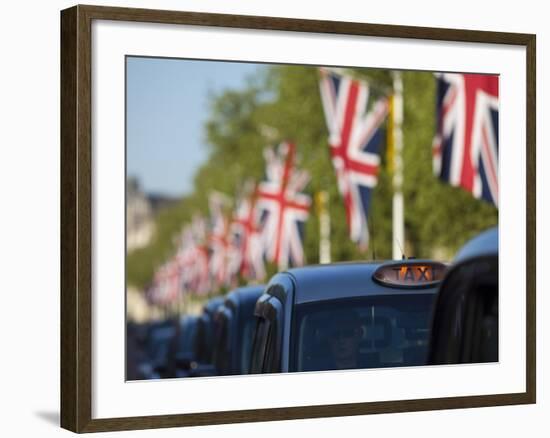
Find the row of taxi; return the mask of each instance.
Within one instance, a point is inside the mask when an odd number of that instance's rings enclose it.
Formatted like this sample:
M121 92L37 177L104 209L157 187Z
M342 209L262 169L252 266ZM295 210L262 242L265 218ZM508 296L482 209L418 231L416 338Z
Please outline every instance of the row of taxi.
M157 328L157 339L171 336L171 345L164 348L156 346L165 356L144 370L142 378L177 377L315 371L362 368L374 368L436 364L489 362L498 360L498 230L492 229L478 236L464 246L450 265L431 260L405 259L401 261L342 263L295 268L275 275L267 285L238 288L225 296L212 299L205 305L201 316L184 316L178 321L172 334Z

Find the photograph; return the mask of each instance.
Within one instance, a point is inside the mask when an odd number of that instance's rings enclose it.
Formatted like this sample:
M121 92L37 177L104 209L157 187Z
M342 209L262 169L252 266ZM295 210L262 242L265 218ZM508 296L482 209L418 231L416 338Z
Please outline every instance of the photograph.
M126 55L125 60L125 246L125 347L126 381L351 370L499 362L499 74L450 71L396 70L349 66L289 64Z
M550 380L539 378L549 364L550 324L545 323L546 255L550 202L545 202L546 163L550 166L550 124L544 106L550 100L545 45L550 45L550 25L543 3L511 4L466 0L451 10L439 1L347 2L156 0L70 2L33 0L3 4L1 103L5 105L1 157L3 277L2 355L2 436L47 438L99 433L99 438L265 438L371 436L382 438L538 438L549 428Z

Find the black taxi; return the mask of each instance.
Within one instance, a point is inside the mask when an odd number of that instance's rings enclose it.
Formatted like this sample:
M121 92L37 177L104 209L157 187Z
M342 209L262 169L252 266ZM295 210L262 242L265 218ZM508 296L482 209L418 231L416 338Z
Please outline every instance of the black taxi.
M431 313L438 285L446 269L445 264L428 260L407 259L402 261L350 263L339 263L298 268L277 274L270 281L255 307L255 314L258 319L254 340L250 373L263 373L317 371L343 369L392 367L421 365L426 364Z
M214 325L215 335L213 361L216 370L219 375L227 375L248 374L252 347L252 343L256 321L254 314L255 303L263 292L265 285L253 285L255 286L242 287L231 291L226 297L223 305L219 307L214 316Z
M196 377L213 376L216 372L213 362L214 328L214 315L218 308L222 305L224 301L223 297L218 296L210 299L204 306L202 312L197 321L196 332L194 338L193 352L195 360L191 364L190 377Z
M498 333L499 313L498 309L499 287L498 269L499 261L498 253L499 247L498 228L493 228L482 233L470 241L459 251L441 284L435 307L431 333L429 359L429 364L480 363L498 361Z
M198 326L199 316L195 315L182 315L179 321L178 332L176 343L176 354L175 359L176 373L176 377L187 377L191 375L191 370L197 368L194 349Z

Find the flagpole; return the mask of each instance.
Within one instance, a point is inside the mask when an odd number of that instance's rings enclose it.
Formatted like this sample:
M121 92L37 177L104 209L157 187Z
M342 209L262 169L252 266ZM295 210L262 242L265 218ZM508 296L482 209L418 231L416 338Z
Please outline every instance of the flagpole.
M392 113L393 119L393 137L394 141L393 168L393 206L392 210L393 230L393 259L397 260L401 259L403 255L405 242L404 227L404 202L402 190L403 180L403 161L402 157L403 143L402 127L403 119L403 85L400 71L393 71L393 85L394 93L392 97L393 101L393 109Z
M319 264L327 264L331 262L330 233L330 216L328 210L329 195L327 191L318 191L315 197L317 210L319 219Z

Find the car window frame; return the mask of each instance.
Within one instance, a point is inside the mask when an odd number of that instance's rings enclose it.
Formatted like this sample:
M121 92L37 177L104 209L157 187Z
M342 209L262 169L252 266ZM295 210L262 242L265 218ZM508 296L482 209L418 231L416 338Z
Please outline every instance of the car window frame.
M281 302L277 297L273 296L266 304L266 317L270 323L267 335L266 350L265 348L264 363L262 369L262 373L277 373L281 372L281 363L282 331L284 321L283 306Z
M267 343L270 321L265 317L256 315L257 319L252 348L252 353L250 359L249 370L249 374L261 374L264 366ZM259 366L255 367L257 360ZM261 346L257 346L259 342L261 342Z

